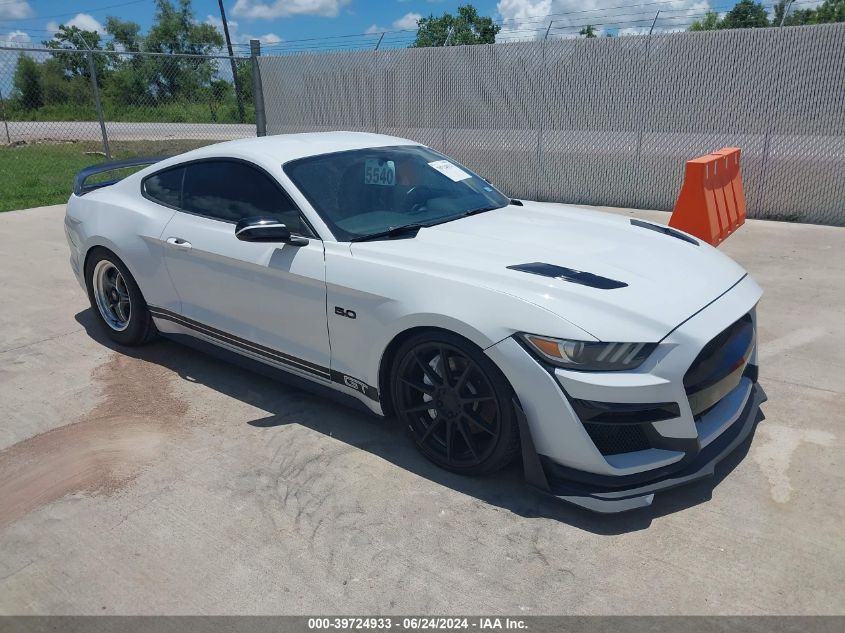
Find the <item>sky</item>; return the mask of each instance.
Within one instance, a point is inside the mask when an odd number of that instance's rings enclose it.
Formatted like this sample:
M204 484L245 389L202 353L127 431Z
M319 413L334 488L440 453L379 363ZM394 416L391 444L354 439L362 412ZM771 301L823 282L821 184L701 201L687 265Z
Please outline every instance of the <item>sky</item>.
M267 51L304 50L322 47L357 48L375 45L381 33L386 31L384 45L401 46L411 42L418 18L431 14L439 15L446 11L454 13L459 5L472 1L481 14L491 16L503 26L498 40L542 38L548 29L552 36L574 36L585 23L594 24L599 35L647 33L659 9L660 13L655 30L680 30L712 8L722 13L734 5L733 0L553 0L223 0L235 45L243 51L252 37L260 40ZM153 20L154 0L0 0L0 45L39 46L41 40L50 38L60 24L70 24L89 30L101 30L107 16L112 15L139 23L144 33ZM220 15L217 0L192 0L196 19L220 27ZM809 8L820 3L809 0L796 0L794 8ZM768 9L775 0L763 0Z

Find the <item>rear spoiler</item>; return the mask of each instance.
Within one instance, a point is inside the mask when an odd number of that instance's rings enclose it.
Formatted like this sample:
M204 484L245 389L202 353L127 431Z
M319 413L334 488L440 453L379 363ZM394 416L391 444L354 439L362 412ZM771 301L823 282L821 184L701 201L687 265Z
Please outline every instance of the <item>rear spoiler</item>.
M163 156L160 157L133 158L108 162L90 166L82 170L75 176L74 183L74 195L81 196L96 189L111 185L119 181L120 178L92 183L86 184L86 181L93 176L102 173L137 166L152 165L168 157Z

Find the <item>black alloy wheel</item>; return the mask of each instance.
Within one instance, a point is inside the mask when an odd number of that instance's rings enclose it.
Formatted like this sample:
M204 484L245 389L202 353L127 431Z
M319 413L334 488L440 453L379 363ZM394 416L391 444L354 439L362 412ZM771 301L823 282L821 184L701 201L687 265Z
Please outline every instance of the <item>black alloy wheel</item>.
M417 446L427 458L446 469L466 474L486 473L499 469L512 460L518 449L518 429L514 416L512 402L513 392L502 374L480 349L461 338L446 332L430 332L410 338L398 351L394 364L392 394L397 416L405 422Z

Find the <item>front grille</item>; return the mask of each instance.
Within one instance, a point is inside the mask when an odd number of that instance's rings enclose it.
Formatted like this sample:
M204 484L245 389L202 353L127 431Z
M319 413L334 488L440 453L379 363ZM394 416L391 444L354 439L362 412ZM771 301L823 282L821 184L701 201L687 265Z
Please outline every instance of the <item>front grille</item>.
M694 415L698 415L715 404L713 395L717 396L730 385L718 384L733 375L737 383L741 372L747 361L754 343L754 326L750 314L746 314L711 340L701 351L685 374L683 382ZM733 378L728 382L733 382Z
M644 450L651 448L649 441L641 425L635 424L622 424L618 425L583 423L586 431L602 455L612 455Z
M732 372L737 366L737 362L741 360L753 341L754 335L753 323L750 314L746 314L711 340L702 350L693 362L684 377L684 386L687 394L696 392L713 385Z

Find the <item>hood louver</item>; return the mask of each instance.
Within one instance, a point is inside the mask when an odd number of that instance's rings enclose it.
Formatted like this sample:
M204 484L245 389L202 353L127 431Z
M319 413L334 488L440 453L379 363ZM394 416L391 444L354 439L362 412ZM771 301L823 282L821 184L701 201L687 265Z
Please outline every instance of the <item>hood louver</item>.
M594 288L607 290L627 287L627 283L607 278L587 272L540 262L506 266L509 269L536 275L563 280L569 282Z

